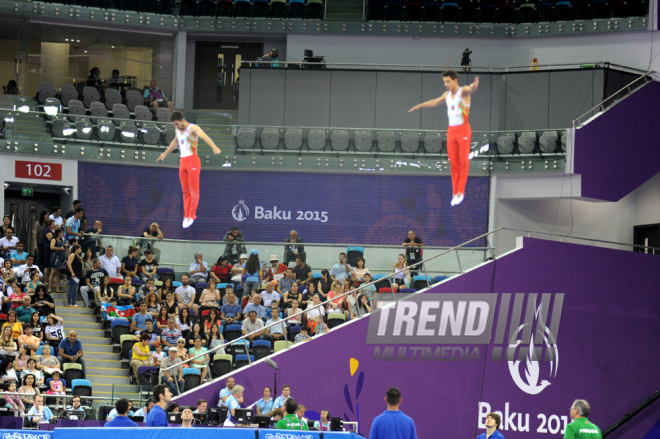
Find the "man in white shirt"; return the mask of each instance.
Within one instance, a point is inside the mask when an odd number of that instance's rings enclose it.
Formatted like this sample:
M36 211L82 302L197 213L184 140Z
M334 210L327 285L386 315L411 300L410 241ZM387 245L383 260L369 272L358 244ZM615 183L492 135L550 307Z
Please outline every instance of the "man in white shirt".
M101 268L105 269L110 277L117 277L118 270L121 266L121 264L118 257L113 255L113 246L107 246L105 254L99 257L99 259L101 262Z
M263 300L263 304L267 309L270 305L273 300L278 300L282 299L279 293L274 291L274 287L271 281L266 284L266 290L261 292L261 296Z
M182 286L178 287L175 291L176 296L179 303L179 307L186 307L189 311L193 310L196 315L198 310L198 305L194 303L196 292L194 288L189 285L189 276L184 274L181 280Z
M61 208L58 206L54 206L53 208L53 212L50 216L49 214L49 219L51 219L54 221L57 228L61 228L64 223L64 219L61 215Z
M266 333L263 337L264 340L268 340L272 343L277 340L284 340L286 336L286 324L279 317L279 309L275 308L272 311L272 318L266 322L265 326L268 326L272 324L276 324L280 320L282 322L278 325L276 325L266 329Z
M32 255L28 255L26 259L26 264L19 266L16 270L16 275L19 279L21 284L27 284L31 279L31 275L34 271L39 272L39 277L43 279L43 275L37 266L33 265L34 259Z
M0 248L1 246L8 255L11 250L16 250L19 241L17 237L13 236L13 228L8 228L5 233L5 237L0 240Z
M189 280L189 284L194 287L197 283L202 282L207 282L209 274L208 265L203 259L203 255L200 253L195 253L194 257L195 261L190 264Z

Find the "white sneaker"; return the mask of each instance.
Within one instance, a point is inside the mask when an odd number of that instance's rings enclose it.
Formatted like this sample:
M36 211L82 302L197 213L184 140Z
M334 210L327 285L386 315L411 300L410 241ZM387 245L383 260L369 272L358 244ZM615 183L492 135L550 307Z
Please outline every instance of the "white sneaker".
M455 195L452 199L450 203L451 206L455 206L456 204L457 196Z
M462 194L457 194L456 198L455 199L454 206L460 204L464 199L464 195Z
M183 225L182 223L183 228L188 228L193 224L194 220L191 218L186 218L185 220L184 218Z

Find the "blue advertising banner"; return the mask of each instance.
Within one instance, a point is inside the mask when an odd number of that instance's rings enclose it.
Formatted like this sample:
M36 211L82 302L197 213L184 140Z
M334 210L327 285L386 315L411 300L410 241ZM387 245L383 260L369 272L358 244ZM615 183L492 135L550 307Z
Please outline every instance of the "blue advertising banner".
M104 234L137 236L153 222L158 222L166 238L180 239L219 240L235 225L239 227L248 241L284 241L294 228L305 242L360 244L401 245L409 230L414 230L426 245L455 246L486 232L488 219L488 195L489 179L485 177L470 177L467 184L465 201L459 206L451 207L452 188L450 176L400 176L374 173L356 174L251 171L245 172L210 170L202 171L200 181L201 198L195 223L190 229L182 229L183 211L182 195L177 169L167 168L111 165L80 162L79 167L79 197L83 203L89 227L94 220L102 221Z

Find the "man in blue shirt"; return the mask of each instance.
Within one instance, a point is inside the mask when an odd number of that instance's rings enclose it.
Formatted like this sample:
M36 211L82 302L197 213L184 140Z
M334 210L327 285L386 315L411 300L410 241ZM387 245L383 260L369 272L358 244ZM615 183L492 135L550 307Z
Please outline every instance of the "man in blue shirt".
M116 418L118 414L116 407L109 412L109 413L106 417L106 421L110 421ZM127 411L126 416L130 417L135 415L134 411L132 410L133 406L133 402L131 400L127 400L128 402L128 407Z
M19 242L16 245L16 250L10 253L10 258L14 267L17 267L22 265L25 263L28 256L28 253L24 251L24 247L23 243Z
M276 398L274 401L273 409L280 409L283 407L285 402L288 398L292 398L290 395L291 390L289 385L284 385L282 389L282 395Z
M115 404L115 408L117 415L111 420L105 423L104 427L138 427L137 423L129 419L127 415L129 407L129 401L125 398L120 398Z
M58 359L60 364L69 363L79 363L82 367L83 379L85 378L86 374L85 362L83 356L82 344L77 338L77 333L74 331L70 331L67 338L61 340L59 347L59 354Z
M496 413L492 412L487 415L485 423L486 428L486 432L478 436L477 439L504 439L504 436L498 431L501 421L501 417Z
M219 394L219 398L218 407L221 407L225 405L225 403L226 399L230 396L233 388L235 384L235 381L233 377L228 377L226 380L226 388L222 389Z
M155 400L153 398L149 398L146 403L145 406L137 411L134 416L138 416L146 418L148 414L153 408L155 404Z
M69 241L68 240L73 237L82 237L85 233L80 229L81 217L83 216L84 212L82 208L78 207L75 211L74 215L66 220L65 227L65 240Z
M385 400L388 406L387 411L375 418L371 426L370 439L417 439L416 428L413 420L401 412L399 408L402 399L400 389L393 387L387 390Z
M165 410L172 397L172 394L167 385L159 384L154 387L153 392L153 396L157 403L149 413L146 420L146 427L168 427L169 425Z
M237 385L233 387L231 395L227 398L225 402L225 406L227 406L228 410L228 414L231 422L235 422L235 410L240 408L240 403L244 402L243 401L243 395L244 389L241 385Z
M34 398L34 404L32 408L28 411L27 415L35 415L29 418L31 422L38 423L47 423L53 416L51 410L47 407L43 405L43 396L37 394Z
M265 387L263 393L263 397L256 402L257 415L272 416L273 406L274 402L271 396L272 391L270 387Z
M332 280L341 284L346 277L350 275L351 271L351 267L346 261L346 253L340 253L339 258L339 263L333 265L331 269L330 274Z
M232 293L227 295L228 297L228 304L224 305L221 309L221 323L224 325L236 324L240 323L242 310L240 304L236 303L236 295Z
M142 331L146 330L146 321L149 320L153 321L153 317L147 313L147 302L141 302L139 306L139 312L134 315L131 322L130 329L138 336Z
M78 419L84 420L86 417L86 413L82 407L81 406L81 397L77 395L72 397L72 406L69 410L78 411L82 412L80 414L80 418Z

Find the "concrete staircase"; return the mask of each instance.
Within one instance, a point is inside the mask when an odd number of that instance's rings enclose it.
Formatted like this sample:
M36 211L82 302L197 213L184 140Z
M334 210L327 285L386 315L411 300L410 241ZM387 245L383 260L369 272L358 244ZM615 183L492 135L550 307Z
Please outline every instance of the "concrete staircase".
M5 127L5 138L9 141L26 141L30 144L37 144L41 147L46 146L52 146L52 141L50 133L48 131L42 115L28 114L13 111L15 106L21 105L17 104L16 97L12 95L0 95L0 117L4 118L8 110L13 112L14 123L8 122ZM31 111L37 110L36 101L29 100L29 106Z
M363 10L364 0L326 0L327 2L326 20L333 21L363 21Z
M199 114L195 123L201 127L214 142L218 148L222 150L221 156L233 155L235 148L232 132L232 126L238 123L238 111L223 110L203 113ZM200 157L203 161L204 156L212 154L209 147L202 145L199 152Z
M67 335L70 330L75 330L83 346L84 357L86 365L87 379L92 383L93 397L105 397L109 399L128 398L135 402L139 399L138 386L130 384L127 369L122 367L119 358L119 353L114 353L110 338L106 336L101 323L98 323L96 317L91 309L84 308L84 303L80 295L76 302L82 308L66 308L66 293L51 293L55 302L57 315L64 320L63 326Z

